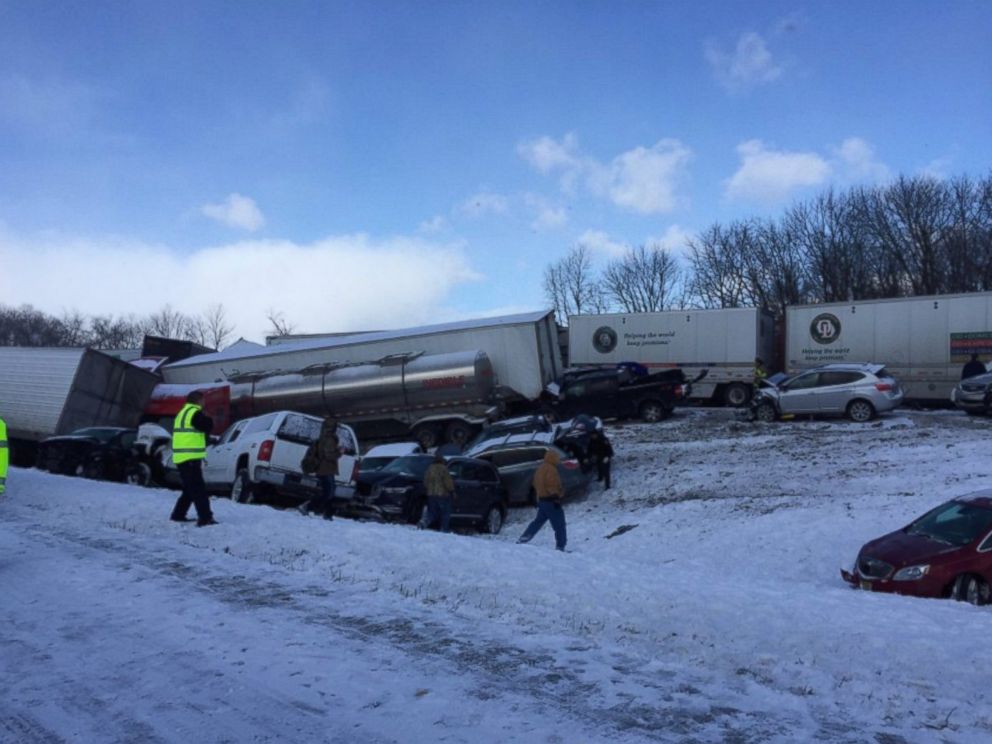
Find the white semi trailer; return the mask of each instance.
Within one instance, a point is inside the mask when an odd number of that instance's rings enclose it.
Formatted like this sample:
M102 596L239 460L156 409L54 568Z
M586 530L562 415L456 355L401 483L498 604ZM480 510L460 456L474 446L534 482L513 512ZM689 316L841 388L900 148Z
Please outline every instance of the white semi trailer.
M706 370L705 377L692 385L691 398L714 400L732 405L742 405L750 398L755 357L760 357L769 365L774 355L774 318L769 312L754 308L665 311L650 313L578 315L569 317L568 346L569 365L578 366L615 364L622 362L635 362L649 368L680 367L691 380Z
M829 362L871 362L884 364L903 386L906 399L946 401L961 376L962 366L974 352L985 362L992 360L992 292L872 300L788 307L786 311L786 369L791 373Z

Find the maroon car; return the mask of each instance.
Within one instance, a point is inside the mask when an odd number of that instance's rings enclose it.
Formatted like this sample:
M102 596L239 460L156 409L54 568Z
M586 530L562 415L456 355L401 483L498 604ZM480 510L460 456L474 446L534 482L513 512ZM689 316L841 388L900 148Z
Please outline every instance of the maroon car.
M844 580L861 589L922 597L952 598L980 605L989 604L992 584L992 489L986 489L946 502L920 517L904 528L869 542L862 547L851 570L840 570Z

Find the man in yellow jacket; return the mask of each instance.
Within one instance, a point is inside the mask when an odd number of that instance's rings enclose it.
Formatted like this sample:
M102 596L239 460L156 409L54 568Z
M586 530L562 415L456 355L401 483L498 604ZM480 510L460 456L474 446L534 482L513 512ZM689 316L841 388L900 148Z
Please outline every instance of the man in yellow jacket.
M538 514L518 539L517 543L528 543L547 521L551 522L555 537L556 550L564 551L567 539L565 518L562 504L565 494L558 470L560 456L553 450L549 449L533 477L533 487L538 500Z
M0 417L0 495L4 494L5 490L7 473L9 462L9 452L6 423Z
M201 391L193 391L187 396L186 403L174 419L172 440L173 460L179 470L182 481L182 493L178 498L170 517L171 521L182 522L189 521L187 513L191 505L195 505L197 516L197 526L206 526L216 524L212 512L202 473L202 463L205 458L207 436L213 428L213 420L202 411L203 395Z

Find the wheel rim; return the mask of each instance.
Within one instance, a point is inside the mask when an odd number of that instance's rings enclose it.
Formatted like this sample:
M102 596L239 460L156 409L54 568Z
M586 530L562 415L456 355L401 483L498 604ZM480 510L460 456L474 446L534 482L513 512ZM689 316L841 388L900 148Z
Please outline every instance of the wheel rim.
M988 587L984 582L972 576L967 582L965 594L965 599L968 603L978 606L987 603L988 599Z
M747 400L747 393L745 389L739 385L731 385L727 391L727 401L731 406L738 407L742 406Z
M490 534L498 534L502 526L502 516L500 510L496 508L491 508L487 516L486 524L487 530Z
M774 420L774 409L770 405L766 404L758 408L758 419L764 422L770 422Z
M130 470L126 479L128 484L142 486L147 485L151 479L150 467L144 463L139 463Z
M656 404L646 404L642 410L642 417L646 422L653 423L659 421L662 417L661 413L662 409L660 405Z
M854 401L850 407L850 416L853 421L858 422L863 422L867 421L871 418L872 410L869 404L859 401Z
M232 485L231 494L231 500L237 503L242 503L244 491L244 481L242 477L237 477Z

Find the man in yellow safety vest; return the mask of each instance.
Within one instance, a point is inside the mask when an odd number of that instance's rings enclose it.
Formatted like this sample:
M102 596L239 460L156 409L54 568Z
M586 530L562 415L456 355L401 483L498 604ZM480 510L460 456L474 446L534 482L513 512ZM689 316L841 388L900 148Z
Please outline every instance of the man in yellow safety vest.
M213 420L202 411L203 395L201 391L193 391L187 396L185 404L174 419L172 440L173 460L179 470L182 481L182 493L178 498L170 517L171 521L182 522L189 521L187 513L191 505L195 505L197 516L197 526L206 526L215 524L202 472L202 463L206 455L207 436L213 428Z
M0 496L5 492L6 478L9 462L9 453L6 424L2 418L0 418Z

